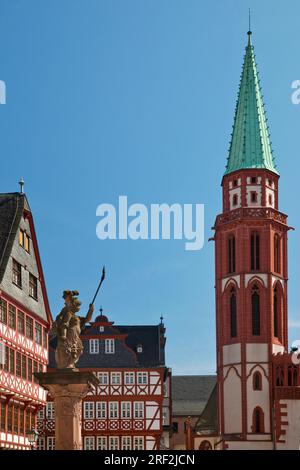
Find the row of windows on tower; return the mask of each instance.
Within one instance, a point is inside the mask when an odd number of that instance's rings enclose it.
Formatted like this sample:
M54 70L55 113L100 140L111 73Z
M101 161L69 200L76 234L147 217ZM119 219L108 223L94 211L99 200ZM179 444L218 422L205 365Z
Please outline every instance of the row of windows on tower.
M250 239L250 265L252 271L259 271L261 266L260 245L260 236L258 232L252 232ZM228 239L228 273L231 274L236 272L236 240L234 235L230 235ZM275 233L274 238L274 257L273 264L274 272L279 273L281 272L281 241L279 235Z
M261 179L260 181L256 176L251 176L250 179L250 183L253 184L260 184ZM239 181L238 179L234 179L233 182L233 187L237 187L239 185ZM273 179L272 181L269 177L266 182L271 187L273 187Z
M255 283L251 292L251 331L253 336L261 336L261 301L260 294L258 286ZM237 296L236 289L232 288L230 292L230 300L229 304L230 314L230 335L232 339L238 336L238 326L237 303ZM273 334L275 338L280 338L281 334L280 330L281 320L281 309L282 309L277 286L273 290Z
M257 203L258 201L258 193L255 191L251 191L250 193L250 197L251 203ZM238 204L238 195L236 194L233 195L232 204L233 206L237 206ZM273 198L271 194L269 194L268 199L268 204L272 206L273 204Z

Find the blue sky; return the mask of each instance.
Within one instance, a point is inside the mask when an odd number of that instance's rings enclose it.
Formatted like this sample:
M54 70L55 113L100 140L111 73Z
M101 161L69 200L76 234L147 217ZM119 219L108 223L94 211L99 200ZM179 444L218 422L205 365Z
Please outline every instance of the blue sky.
M167 363L175 373L215 373L214 248L212 242L207 243L215 217L221 210L221 180L225 165L248 27L248 6L252 9L253 39L276 159L280 172L280 209L289 214L289 223L297 228L299 217L299 141L300 107L291 103L291 82L300 78L300 68L298 56L299 30L298 2L290 1L288 6L281 2L268 1L132 0L0 0L0 79L5 80L7 88L7 104L0 107L1 192L17 191L20 175L25 177L26 190L34 216L52 312L56 315L61 306L62 289L79 289L85 310L94 293L103 263L107 268L107 278L96 306L102 305L106 314L118 324L157 323L163 313L167 330ZM185 251L183 241L101 241L96 238L96 207L103 202L116 204L121 194L127 195L130 203L205 203L205 246L200 252ZM300 338L300 306L297 283L300 276L300 236L298 229L289 235L289 293L290 341Z

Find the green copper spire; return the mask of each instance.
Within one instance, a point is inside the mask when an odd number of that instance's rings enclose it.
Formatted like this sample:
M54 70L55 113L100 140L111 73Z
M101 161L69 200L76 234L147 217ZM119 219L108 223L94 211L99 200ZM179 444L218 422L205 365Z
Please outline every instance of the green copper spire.
M229 155L225 175L237 170L244 169L267 169L279 175L273 157L267 123L255 59L254 50L251 40L252 31L248 31L248 40L241 79L234 121L232 137L229 150Z

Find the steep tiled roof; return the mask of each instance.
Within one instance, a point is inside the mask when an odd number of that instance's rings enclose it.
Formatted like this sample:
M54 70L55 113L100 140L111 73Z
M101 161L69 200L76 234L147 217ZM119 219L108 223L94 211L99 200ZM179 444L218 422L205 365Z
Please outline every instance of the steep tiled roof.
M212 392L216 384L216 376L212 375L188 375L184 376L172 376L172 397L173 415L178 416L182 415L183 416L200 416L205 407Z
M52 320L48 300L38 246L35 232L33 219L26 195L24 193L17 192L13 193L0 193L0 282L1 290L13 297L26 308L33 312L41 318L51 323ZM29 296L28 289L21 289L13 284L9 264L10 257L16 259L26 270L38 276L41 288L41 301L37 302ZM25 223L25 218L30 232L33 250L32 251L32 256L25 255L25 250L20 254L22 250L19 245L18 231L20 226ZM26 213L26 217L22 216Z
M228 159L225 175L237 170L244 169L267 169L278 174L272 152L267 122L256 63L255 61L254 48L251 42L251 32L247 32L249 37L245 56L234 120L233 130Z
M20 193L2 193L0 196L0 282L1 282L4 274L11 251L26 202L25 195Z

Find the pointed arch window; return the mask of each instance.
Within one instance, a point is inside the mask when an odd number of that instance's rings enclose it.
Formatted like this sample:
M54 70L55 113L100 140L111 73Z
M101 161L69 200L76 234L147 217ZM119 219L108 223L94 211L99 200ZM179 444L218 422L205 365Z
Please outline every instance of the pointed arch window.
M212 445L208 440L204 440L204 442L203 440L199 446L199 450L212 450Z
M252 317L252 335L255 336L259 336L261 327L260 324L260 295L258 286L255 284L252 289L251 297Z
M297 386L298 384L298 369L297 367L292 365L293 366L288 366L288 386Z
M237 337L237 305L236 292L235 288L232 288L230 292L230 334L231 338L233 338Z
M260 372L256 371L253 376L253 390L259 391L257 390L262 390L262 376Z
M273 301L273 323L274 337L278 338L278 292L277 285L274 290Z
M236 244L234 235L231 235L228 239L228 273L230 274L235 272L236 268Z
M253 412L253 432L256 433L264 433L264 414L261 408L260 407L256 407Z
M280 238L278 234L275 234L274 237L274 270L276 273L280 273L281 271L281 243Z
M260 237L259 233L255 232L254 231L251 235L250 247L251 263L251 271L255 271L260 269Z

